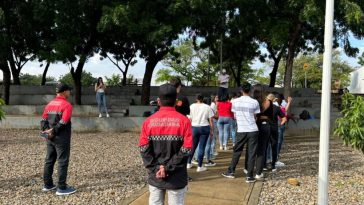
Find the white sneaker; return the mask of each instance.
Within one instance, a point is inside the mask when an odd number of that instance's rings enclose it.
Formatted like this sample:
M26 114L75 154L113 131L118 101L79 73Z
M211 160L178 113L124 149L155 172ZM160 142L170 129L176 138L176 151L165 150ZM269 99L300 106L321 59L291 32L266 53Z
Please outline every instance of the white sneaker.
M99 117L100 118L102 118L102 114L100 112Z
M228 150L227 146L225 144L223 148L224 150Z
M188 162L187 167L187 169L191 169L193 166L193 164L189 164Z
M258 180L263 180L264 178L264 174L263 173L259 175L257 174L256 173L255 179Z
M283 163L283 162L277 161L275 164L276 167L282 167L286 165Z
M108 118L110 118L110 115L108 114L105 116Z
M218 156L218 152L214 152L213 154L214 156Z
M246 169L245 169L242 171L246 174L248 174L248 170Z
M193 159L191 162L193 164L197 165L198 163L199 162Z
M197 172L200 172L207 171L207 168L205 167L198 167L197 170Z
M220 146L220 150L223 150L223 148L224 147Z

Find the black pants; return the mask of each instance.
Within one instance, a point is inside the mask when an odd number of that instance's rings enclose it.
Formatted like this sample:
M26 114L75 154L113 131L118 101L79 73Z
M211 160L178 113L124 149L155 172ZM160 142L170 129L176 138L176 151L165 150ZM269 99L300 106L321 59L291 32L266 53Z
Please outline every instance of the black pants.
M266 164L266 152L270 136L270 125L268 121L258 122L259 134L258 142L257 155L257 174L259 175L262 173L263 169Z
M233 148L233 155L231 163L228 169L229 173L234 173L242 152L245 144L247 143L247 147L249 148L247 150L248 156L245 157L248 158L247 163L247 168L248 172L247 176L249 177L253 177L253 173L255 162L255 158L258 141L258 138L259 132L249 132L245 133L237 133L235 146Z
M61 137L56 136L54 140L52 141L48 141L47 144L47 151L44 168L44 185L49 186L53 185L53 178L52 180L53 171L56 160L58 160L58 177L59 175L58 184L58 188L61 189L65 189L67 186L66 182L68 169L69 160L70 154L70 137L66 137L69 138L69 139L58 139Z
M272 156L272 161L271 166L273 170L275 167L275 163L277 162L278 154L278 124L270 124L270 134L269 143L271 144Z

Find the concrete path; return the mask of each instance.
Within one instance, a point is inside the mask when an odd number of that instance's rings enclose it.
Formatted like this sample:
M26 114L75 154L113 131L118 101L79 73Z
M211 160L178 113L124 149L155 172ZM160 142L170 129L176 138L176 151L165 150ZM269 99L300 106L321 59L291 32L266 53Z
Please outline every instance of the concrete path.
M235 180L222 177L221 173L227 170L232 156L232 150L220 152L215 161L217 166L208 168L209 171L197 173L195 167L189 170L189 174L193 179L193 181L189 183L185 204L190 205L221 205L254 204L258 203L260 193L262 185L262 182L258 182L251 184L247 184L245 181L245 175L243 171L244 156L242 156L237 167ZM122 204L141 205L149 204L148 203L149 192L146 186L140 193L136 193L136 196L132 197L127 201Z

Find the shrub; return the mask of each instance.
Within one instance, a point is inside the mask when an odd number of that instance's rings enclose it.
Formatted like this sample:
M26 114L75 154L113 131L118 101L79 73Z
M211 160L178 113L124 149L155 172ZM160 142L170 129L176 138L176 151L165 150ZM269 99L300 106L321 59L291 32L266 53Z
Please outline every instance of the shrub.
M345 93L342 97L342 110L341 112L342 116L336 120L334 134L341 137L343 141L346 146L350 146L363 152L364 154L364 99L360 96L355 96L349 93Z

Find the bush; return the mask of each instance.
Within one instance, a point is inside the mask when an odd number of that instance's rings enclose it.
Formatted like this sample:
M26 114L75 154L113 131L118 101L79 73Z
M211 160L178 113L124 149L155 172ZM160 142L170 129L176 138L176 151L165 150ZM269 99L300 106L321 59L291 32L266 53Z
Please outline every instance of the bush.
M336 120L336 124L334 132L335 135L340 136L343 140L345 145L350 146L356 149L361 150L364 154L364 99L359 96L355 96L349 93L345 93L342 97L342 110L341 112L342 116Z
M5 101L4 103L3 99L0 98L0 121L5 118L5 112L2 107L4 104L5 106Z

